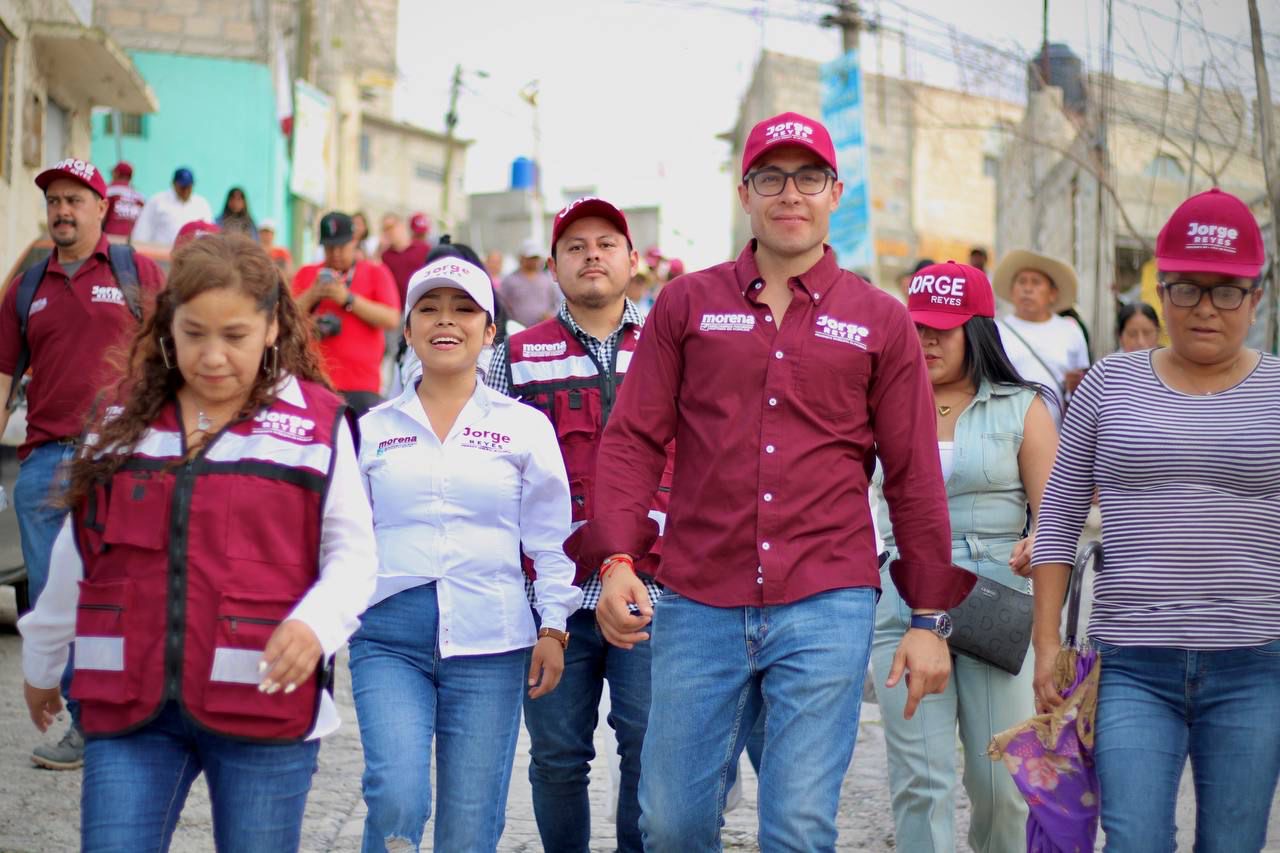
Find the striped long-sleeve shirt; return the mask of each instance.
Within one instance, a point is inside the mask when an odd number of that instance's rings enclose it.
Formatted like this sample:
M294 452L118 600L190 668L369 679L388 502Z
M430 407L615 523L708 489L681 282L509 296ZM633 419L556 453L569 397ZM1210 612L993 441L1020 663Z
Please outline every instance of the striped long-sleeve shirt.
M1073 397L1063 429L1058 455L1042 502L1032 564L1072 563L1095 485L1100 496L1105 566L1095 581L1090 636L1112 644L1214 649L1259 645L1280 638L1280 360L1265 354L1256 369L1238 385L1214 395L1195 396L1168 389L1154 372L1149 351L1112 355L1093 367Z

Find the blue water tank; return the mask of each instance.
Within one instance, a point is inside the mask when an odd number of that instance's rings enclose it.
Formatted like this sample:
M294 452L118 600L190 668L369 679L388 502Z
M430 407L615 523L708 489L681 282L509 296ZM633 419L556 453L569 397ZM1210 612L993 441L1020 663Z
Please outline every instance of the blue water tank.
M529 158L521 156L512 161L510 186L511 190L531 190L536 188L537 182L537 164Z

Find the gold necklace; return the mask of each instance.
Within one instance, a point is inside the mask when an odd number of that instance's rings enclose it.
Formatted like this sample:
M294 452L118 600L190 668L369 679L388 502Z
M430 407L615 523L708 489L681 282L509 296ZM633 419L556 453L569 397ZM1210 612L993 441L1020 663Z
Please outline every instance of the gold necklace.
M937 405L936 408L939 416L944 417L948 416L952 410L952 406Z

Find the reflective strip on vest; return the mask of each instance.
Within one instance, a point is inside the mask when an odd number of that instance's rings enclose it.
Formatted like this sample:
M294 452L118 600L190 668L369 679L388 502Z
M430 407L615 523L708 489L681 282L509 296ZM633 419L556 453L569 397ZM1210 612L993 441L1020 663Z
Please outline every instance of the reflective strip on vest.
M210 681L255 685L259 684L264 676L259 674L259 662L263 657L263 652L255 649L242 649L223 647L216 647L215 650Z
M124 637L98 636L76 636L75 644L74 669L120 672L125 669L124 644Z
M633 350L619 350L617 354L615 370L616 373L626 373L633 355Z
M270 435L240 435L227 431L210 447L204 458L211 462L237 462L254 459L294 468L305 468L327 475L332 454L331 448L321 443L300 444L281 437Z
M595 377L600 374L590 356L570 356L547 361L514 361L511 365L513 387L538 382L545 382L575 378L586 378Z
M153 458L173 458L182 456L181 437L177 432L158 430L154 428L149 428L139 441L132 455Z
M659 531L659 536L665 535L665 526L667 518L667 513L656 509L649 510L648 516L652 519L655 520L658 525Z

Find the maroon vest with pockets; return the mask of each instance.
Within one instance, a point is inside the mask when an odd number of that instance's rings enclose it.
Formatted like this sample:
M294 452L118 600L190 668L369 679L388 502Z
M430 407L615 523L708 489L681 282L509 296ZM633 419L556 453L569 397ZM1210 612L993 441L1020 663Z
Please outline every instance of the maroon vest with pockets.
M597 454L604 427L613 408L641 333L639 326L626 329L613 353L613 364L601 365L559 316L537 324L510 337L508 343L512 395L544 412L555 428L569 479L575 529L593 517ZM674 463L674 441L667 447L667 463L649 514L663 526L668 508ZM650 553L636 565L639 571L652 575L661 552L661 536ZM599 567L578 564L575 583L582 583ZM532 578L532 568L526 559L525 568Z
M70 694L81 702L84 732L100 736L125 734L151 721L167 701L178 701L190 718L213 732L242 739L283 742L302 739L313 727L326 677L324 667L290 695L259 693L257 664L271 634L318 578L323 507L333 468L335 434L347 410L339 397L315 383L299 382L306 405L298 407L279 400L267 410L227 428L185 463L177 405L169 403L116 474L73 510L77 545L84 564L76 621L76 668Z

